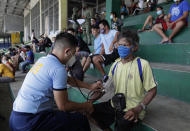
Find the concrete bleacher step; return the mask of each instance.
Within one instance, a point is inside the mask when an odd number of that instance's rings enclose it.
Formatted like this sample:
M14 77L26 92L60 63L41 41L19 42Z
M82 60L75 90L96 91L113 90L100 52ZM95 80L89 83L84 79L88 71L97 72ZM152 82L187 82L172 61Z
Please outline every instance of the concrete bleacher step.
M190 77L190 66L178 65L171 64L155 63L151 63L151 67L152 67L155 78L155 79L158 83L158 94L171 97L185 102L190 103L190 94L189 96L190 89L190 85L189 81Z
M145 117L144 122L145 123L151 127L160 131L189 131L190 127L190 115L188 115L190 112L190 104L170 98L165 96L161 96L157 95L153 100L148 107L147 113L147 117Z
M10 86L11 95L13 102L16 97L20 88L21 87L25 77L26 73L22 73L21 71L17 71L15 75L15 82L11 82L10 85Z
M162 40L161 36L160 36L154 31L147 31L139 33L140 40L140 44L160 44L161 40ZM190 40L188 39L190 32L190 27L185 27L180 33L175 36L173 40L174 44L177 43L189 43L190 45ZM168 29L170 30L166 31L166 35L169 36L172 32L172 30ZM142 27L142 24L141 26L139 25L137 26L133 26L130 28L135 28Z
M173 44L158 44L144 45L140 45L139 49L136 55L141 57L151 62L166 63L175 64L190 65L190 43L177 43Z
M35 60L33 61L37 61L39 58L47 55L46 53L34 53L35 55Z

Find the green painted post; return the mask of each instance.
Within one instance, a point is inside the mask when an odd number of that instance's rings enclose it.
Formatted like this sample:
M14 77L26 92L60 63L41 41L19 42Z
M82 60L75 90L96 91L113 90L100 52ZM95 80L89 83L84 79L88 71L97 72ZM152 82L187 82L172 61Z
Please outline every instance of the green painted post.
M20 33L20 43L23 43L24 32L22 30Z
M110 16L110 12L113 11L117 13L118 17L120 17L120 12L121 0L106 0L106 19L109 23L110 25L111 23Z

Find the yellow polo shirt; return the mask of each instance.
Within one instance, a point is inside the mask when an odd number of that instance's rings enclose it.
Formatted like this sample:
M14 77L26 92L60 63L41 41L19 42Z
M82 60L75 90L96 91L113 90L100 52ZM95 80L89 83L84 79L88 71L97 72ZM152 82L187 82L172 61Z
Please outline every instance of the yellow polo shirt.
M115 88L115 94L117 93L121 93L125 94L126 100L126 109L123 111L127 111L130 109L135 107L139 104L141 103L145 96L145 93L156 86L150 65L149 65L148 61L144 60L145 59L140 59L141 61L142 70L143 74L143 84L140 78L139 69L138 70L137 56L133 61L123 64L122 63L120 59L117 59L114 63L110 69L109 74L109 76L113 78L113 80ZM143 119L145 115L145 111L144 110L139 114L139 118L142 120ZM119 62L118 63L115 69L113 77L112 76L112 71L114 67L114 66L117 62Z
M13 72L5 65L4 64L0 64L0 74L2 74L2 77L7 77L14 78Z

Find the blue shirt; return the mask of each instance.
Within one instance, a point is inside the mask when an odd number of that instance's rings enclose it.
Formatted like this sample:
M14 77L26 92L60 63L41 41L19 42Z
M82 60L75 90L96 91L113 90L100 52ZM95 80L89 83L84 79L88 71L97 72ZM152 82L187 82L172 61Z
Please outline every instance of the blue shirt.
M34 62L34 55L32 51L31 50L26 52L26 58L27 56L26 61L27 61L31 64L35 63ZM31 59L28 59L29 58Z
M40 58L32 68L26 76L21 88L15 101L14 100L13 109L14 111L28 113L33 113L33 114L46 110L52 110L53 108L54 97L53 94L53 90L65 90L67 87L67 73L64 65L60 63L60 62L56 57L52 55L48 55L48 56Z
M94 46L95 54L100 54L101 48L101 38L99 34L97 38L95 38L94 42Z
M179 4L177 5L174 3L170 8L169 14L171 14L170 22L171 21L175 21L181 17L182 17L184 12L189 11L190 11L190 8L189 3L185 0L183 1ZM187 19L188 21L188 18Z

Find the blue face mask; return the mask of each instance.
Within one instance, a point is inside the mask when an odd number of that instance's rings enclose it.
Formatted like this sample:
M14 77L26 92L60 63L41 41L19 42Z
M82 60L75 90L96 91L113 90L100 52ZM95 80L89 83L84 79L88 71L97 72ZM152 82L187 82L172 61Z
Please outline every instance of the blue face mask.
M124 59L125 58L132 53L131 50L133 47L133 46L129 48L125 46L121 45L123 46L118 46L118 51L120 58Z
M158 10L160 11L157 11L157 15L161 15L162 14L162 10Z

